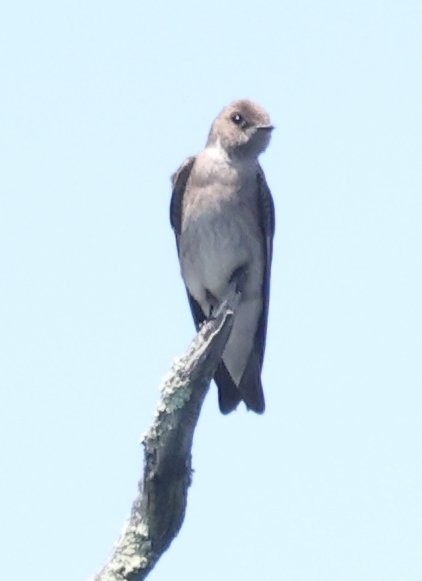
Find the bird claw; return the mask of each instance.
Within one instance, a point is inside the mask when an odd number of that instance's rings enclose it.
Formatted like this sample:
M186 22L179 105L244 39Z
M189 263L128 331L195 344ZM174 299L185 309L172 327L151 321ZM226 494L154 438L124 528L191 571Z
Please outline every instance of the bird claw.
M237 294L242 294L247 280L248 273L248 269L247 265L242 265L234 270L230 278L230 283L235 283L235 290Z

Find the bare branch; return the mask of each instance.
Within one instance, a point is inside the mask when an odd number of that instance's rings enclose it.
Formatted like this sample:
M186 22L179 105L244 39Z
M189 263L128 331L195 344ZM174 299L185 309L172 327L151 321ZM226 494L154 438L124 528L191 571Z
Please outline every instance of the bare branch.
M144 472L139 484L139 494L133 504L130 518L126 524L110 561L92 581L141 581L147 576L179 531L185 515L188 488L191 482L191 451L194 432L203 402L231 331L235 310L240 299L233 286L213 319L203 325L184 356L175 362L161 389L162 396L157 408L153 424L143 438L144 452Z

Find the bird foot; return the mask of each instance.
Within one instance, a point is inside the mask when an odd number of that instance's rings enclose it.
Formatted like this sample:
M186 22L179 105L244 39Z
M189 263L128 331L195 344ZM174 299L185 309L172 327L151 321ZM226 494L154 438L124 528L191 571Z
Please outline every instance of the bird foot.
M230 283L235 283L235 289L237 294L242 294L246 284L248 273L248 269L247 265L242 265L234 270L230 278Z

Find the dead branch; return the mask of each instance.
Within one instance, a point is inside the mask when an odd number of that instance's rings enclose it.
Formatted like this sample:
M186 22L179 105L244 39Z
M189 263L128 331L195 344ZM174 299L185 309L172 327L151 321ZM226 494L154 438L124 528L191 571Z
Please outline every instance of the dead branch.
M203 325L184 356L174 362L172 368L161 389L161 398L156 410L153 423L143 438L144 454L144 471L139 483L139 494L133 504L130 517L118 541L111 559L93 581L141 581L145 578L178 533L183 522L186 508L188 488L191 482L191 452L193 436L203 402L231 331L235 311L240 296L231 287L229 293L214 317Z

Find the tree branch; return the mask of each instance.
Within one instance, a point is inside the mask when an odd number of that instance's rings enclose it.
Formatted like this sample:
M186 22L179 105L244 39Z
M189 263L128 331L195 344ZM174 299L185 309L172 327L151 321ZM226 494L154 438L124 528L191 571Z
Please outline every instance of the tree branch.
M94 577L92 581L141 581L146 577L177 534L183 522L187 503L187 493L191 480L191 451L194 432L203 402L232 328L234 314L240 298L232 284L225 299L214 317L203 325L184 356L174 362L171 371L161 387L161 399L156 410L153 423L143 438L144 454L144 472L139 483L139 494L133 504L130 517L118 541L111 559L101 572Z

